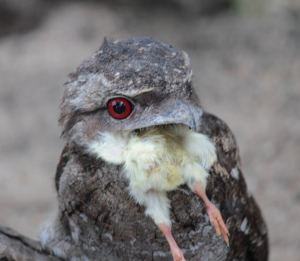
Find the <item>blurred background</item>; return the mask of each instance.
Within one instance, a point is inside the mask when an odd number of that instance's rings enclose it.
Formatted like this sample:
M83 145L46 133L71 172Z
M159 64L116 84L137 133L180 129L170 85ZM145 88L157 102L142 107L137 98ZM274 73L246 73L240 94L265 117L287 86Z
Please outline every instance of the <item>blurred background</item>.
M58 125L59 106L68 73L74 71L81 61L92 55L100 45L105 36L116 39L140 36L151 36L185 51L190 55L194 76L194 85L205 109L223 119L235 134L240 148L243 170L248 187L260 206L268 226L271 251L270 261L299 261L300 251L300 108L300 0L124 0L106 1L0 0L0 224L12 227L21 233L33 238L37 237L41 223L56 214L57 202L54 181L55 170L64 142L60 138L61 129Z

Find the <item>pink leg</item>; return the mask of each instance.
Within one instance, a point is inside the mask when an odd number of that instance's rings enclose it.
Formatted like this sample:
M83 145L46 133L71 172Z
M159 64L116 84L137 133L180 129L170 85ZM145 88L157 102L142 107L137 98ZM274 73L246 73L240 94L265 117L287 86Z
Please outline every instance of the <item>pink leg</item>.
M178 246L172 235L170 226L164 223L160 223L162 224L157 224L160 229L165 236L170 246L172 255L174 260L175 261L186 261L181 250Z
M229 246L229 242L228 235L229 237L229 232L225 224L219 211L213 203L211 203L209 199L208 199L203 186L201 182L195 182L193 185L194 193L196 193L204 202L206 206L207 212L209 216L210 221L214 226L219 237L222 235L224 239L228 246Z

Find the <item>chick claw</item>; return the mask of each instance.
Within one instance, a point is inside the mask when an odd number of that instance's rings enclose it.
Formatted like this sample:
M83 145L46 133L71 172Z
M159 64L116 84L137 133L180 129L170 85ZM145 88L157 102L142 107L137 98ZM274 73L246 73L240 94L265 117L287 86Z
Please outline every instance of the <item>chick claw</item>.
M206 206L210 222L213 224L219 237L222 235L227 245L229 246L229 240L228 235L229 237L229 232L225 224L219 211L214 204L208 204L210 205Z

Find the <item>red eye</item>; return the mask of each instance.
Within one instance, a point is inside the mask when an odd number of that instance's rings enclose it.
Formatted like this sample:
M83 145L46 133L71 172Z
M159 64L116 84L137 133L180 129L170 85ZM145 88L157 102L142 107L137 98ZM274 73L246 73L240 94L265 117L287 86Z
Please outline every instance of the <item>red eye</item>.
M127 99L123 98L114 98L110 100L109 100L107 105L108 111L112 117L116 118L117 119L124 119L128 117L131 113L132 109L132 105L131 104Z

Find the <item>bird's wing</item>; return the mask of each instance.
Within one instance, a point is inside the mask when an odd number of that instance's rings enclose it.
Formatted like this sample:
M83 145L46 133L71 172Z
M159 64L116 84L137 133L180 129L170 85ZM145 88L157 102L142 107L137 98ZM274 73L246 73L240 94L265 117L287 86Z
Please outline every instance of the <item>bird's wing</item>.
M19 261L19 260L26 261L36 260L45 261L57 261L61 260L53 256L48 254L47 252L43 251L39 242L26 237L26 236L20 234L14 230L6 227L0 226L0 260Z
M207 190L208 197L219 204L222 215L230 231L231 236L230 241L230 250L226 260L231 260L237 257L246 255L249 260L267 260L268 256L268 246L267 229L259 208L254 199L248 191L241 169L241 165L238 147L234 135L225 123L216 117L210 114L205 113L202 117L202 129L203 133L210 136L216 147L218 160L211 168L207 186Z

